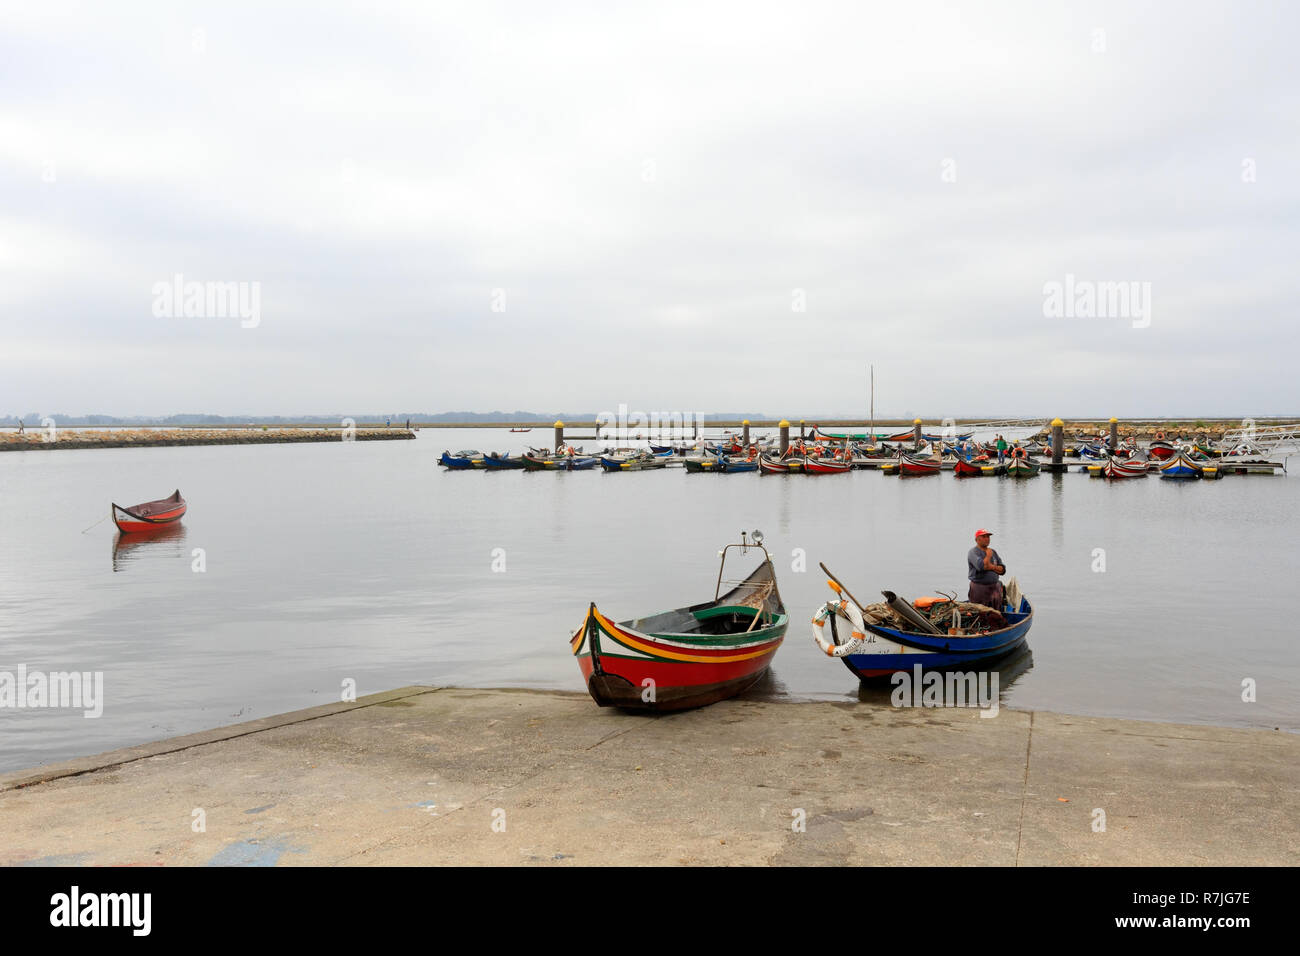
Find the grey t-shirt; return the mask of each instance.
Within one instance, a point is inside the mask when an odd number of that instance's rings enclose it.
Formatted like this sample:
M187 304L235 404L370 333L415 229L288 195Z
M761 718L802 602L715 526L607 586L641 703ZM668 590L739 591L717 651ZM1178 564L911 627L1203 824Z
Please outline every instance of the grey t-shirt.
M968 553L968 577L971 582L987 585L997 583L999 575L996 571L984 569L984 551L979 546L975 546ZM996 551L990 548L994 563L1001 565L1005 564Z

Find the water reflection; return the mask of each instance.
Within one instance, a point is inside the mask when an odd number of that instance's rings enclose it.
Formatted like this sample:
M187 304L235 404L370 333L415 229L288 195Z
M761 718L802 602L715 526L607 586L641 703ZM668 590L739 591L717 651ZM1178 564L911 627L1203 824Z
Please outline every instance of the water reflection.
M997 674L1000 703L1005 703L1011 685L1033 667L1032 652L1027 643L992 666L983 666L976 668L976 672L982 674ZM860 682L857 695L860 702L891 706L891 696L895 686L889 677L884 677L871 682ZM960 668L951 668L950 671L960 671ZM920 688L915 691L919 700Z
M186 530L182 524L177 523L148 532L118 533L113 541L112 556L112 568L114 572L123 571L143 560L164 559L183 557L187 554L185 546Z

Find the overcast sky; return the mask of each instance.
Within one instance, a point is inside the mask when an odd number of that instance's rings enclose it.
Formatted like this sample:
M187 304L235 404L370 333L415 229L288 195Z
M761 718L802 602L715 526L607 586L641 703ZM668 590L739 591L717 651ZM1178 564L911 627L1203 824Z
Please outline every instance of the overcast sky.
M469 409L751 411L780 415L867 413L867 363L875 363L877 415L1287 414L1300 412L1296 367L1300 194L1300 6L1278 3L543 3L70 4L43 0L0 7L0 413L275 414ZM256 327L234 315L157 317L154 285L184 280L261 283ZM1047 317L1044 286L1077 283L1149 282L1146 315Z

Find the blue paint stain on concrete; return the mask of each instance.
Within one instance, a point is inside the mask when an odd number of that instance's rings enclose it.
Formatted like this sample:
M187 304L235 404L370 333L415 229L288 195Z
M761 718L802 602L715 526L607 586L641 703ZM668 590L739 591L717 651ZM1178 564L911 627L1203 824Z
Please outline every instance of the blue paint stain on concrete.
M276 804L267 805L253 808L243 811L247 814L257 814L274 807Z
M223 848L207 861L207 866L248 867L271 867L276 865L280 857L285 853L306 853L305 848L289 846L279 841L265 841L253 839L230 844Z

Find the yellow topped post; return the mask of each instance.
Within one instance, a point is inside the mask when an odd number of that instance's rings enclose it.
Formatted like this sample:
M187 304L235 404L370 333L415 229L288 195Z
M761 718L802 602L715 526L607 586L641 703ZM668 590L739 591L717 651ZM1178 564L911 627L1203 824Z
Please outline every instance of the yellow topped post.
M922 421L919 417L914 419L914 447L919 450L922 440Z
M1052 420L1051 425L1052 463L1056 471L1063 462L1064 446L1063 431L1064 423L1059 417Z
M1118 447L1118 419L1113 416L1110 420L1109 444L1112 454Z
M564 433L565 424L561 421L557 420L554 424L554 446L557 451L564 446L565 442Z
M742 443L746 451L748 450L750 443L750 424L749 420L743 420L742 424L743 430Z
M780 454L783 456L787 453L789 446L790 421L783 419L779 423L779 446Z

